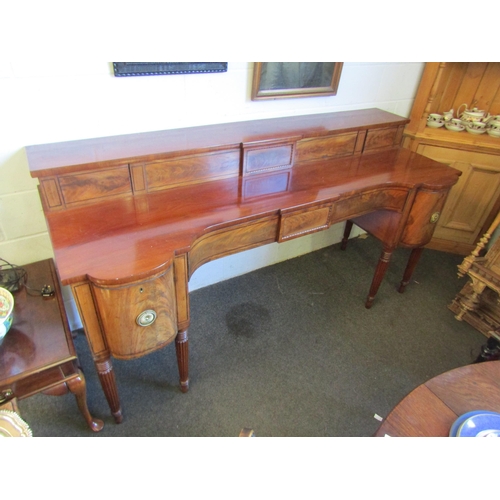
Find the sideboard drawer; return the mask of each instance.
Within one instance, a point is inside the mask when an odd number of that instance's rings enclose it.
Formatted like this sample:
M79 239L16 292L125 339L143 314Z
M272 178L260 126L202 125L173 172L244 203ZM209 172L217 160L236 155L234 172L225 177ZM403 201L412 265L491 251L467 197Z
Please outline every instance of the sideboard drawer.
M317 206L305 209L295 210L287 213L282 212L280 223L279 237L278 241L280 242L301 236L305 234L311 233L326 229L330 226L331 204L327 205Z
M332 217L332 223L359 216L371 211L383 209L402 211L407 198L408 190L403 188L395 188L391 189L381 188L374 190L367 191L337 201L333 204Z
M171 265L165 273L152 279L127 285L107 287L93 284L93 291L103 328L105 339L111 354L117 358L125 359L136 358L153 351L173 341L177 333L176 311L173 268Z

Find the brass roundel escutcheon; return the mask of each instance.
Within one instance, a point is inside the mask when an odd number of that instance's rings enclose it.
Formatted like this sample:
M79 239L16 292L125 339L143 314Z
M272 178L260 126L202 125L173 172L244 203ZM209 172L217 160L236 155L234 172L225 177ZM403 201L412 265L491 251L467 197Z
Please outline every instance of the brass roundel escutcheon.
M144 327L149 326L155 322L157 316L155 311L153 310L145 310L137 316L136 321L136 323L140 326Z
M437 222L440 216L440 212L436 212L432 214L430 218L430 222L434 224L435 223Z

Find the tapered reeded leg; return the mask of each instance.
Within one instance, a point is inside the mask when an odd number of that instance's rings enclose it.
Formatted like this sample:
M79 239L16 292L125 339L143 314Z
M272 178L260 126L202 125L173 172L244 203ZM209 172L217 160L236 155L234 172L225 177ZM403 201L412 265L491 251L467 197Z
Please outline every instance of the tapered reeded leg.
M98 373L99 379L112 414L117 424L122 422L123 418L122 412L119 399L116 381L111 361L110 358L94 362Z
M341 250L345 250L348 242L351 231L353 226L353 222L349 220L347 220L345 224L345 227L343 237L341 244Z
M419 247L412 250L405 270L404 275L399 287L398 292L403 293L406 287L410 281L417 264L421 256L423 251L423 247Z
M379 259L378 263L372 282L367 299L365 303L365 307L369 309L372 305L375 297L378 291L380 285L385 275L393 250L392 248L384 248Z
M187 392L189 388L188 358L188 338L187 329L178 333L175 340L176 353L177 357L178 367L180 379L180 387L182 392Z
M70 379L67 383L69 389L75 396L79 408L91 430L97 432L103 428L104 424L102 420L95 418L93 418L88 409L86 393L86 383L82 372L78 369L78 377Z

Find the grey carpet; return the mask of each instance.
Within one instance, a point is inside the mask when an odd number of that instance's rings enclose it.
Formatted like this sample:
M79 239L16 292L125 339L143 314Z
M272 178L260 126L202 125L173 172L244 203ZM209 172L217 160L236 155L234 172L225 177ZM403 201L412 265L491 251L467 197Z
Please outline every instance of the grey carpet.
M75 343L87 381L89 408L94 415L104 420L106 427L98 434L89 432L72 395L53 397L40 394L19 402L22 417L31 425L34 436L237 436L243 427L253 428L257 436L372 436L379 424L374 415L384 416L412 389L435 375L474 361L486 339L468 324L457 321L447 306L466 281L457 278L456 269L463 257L426 249L407 291L401 295L396 290L410 252L404 248L396 251L372 309L365 309L364 303L380 251L380 243L372 238L351 240L345 253L336 245L211 286L191 293L190 364L191 389L184 395L179 388L174 344L140 359L129 361L113 360L124 416L123 424L114 424L98 381L84 336L78 334Z

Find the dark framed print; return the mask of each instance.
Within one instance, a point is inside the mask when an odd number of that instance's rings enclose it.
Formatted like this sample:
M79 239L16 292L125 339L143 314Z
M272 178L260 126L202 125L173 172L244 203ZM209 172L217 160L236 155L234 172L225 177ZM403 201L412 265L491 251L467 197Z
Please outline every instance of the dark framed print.
M283 98L313 96L321 96L336 95L343 64L342 62L255 62L252 87L252 100Z
M115 76L119 77L136 76L162 75L175 74L208 73L227 72L227 62L113 62L113 68Z

